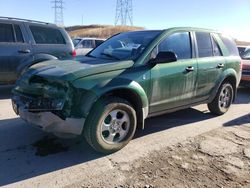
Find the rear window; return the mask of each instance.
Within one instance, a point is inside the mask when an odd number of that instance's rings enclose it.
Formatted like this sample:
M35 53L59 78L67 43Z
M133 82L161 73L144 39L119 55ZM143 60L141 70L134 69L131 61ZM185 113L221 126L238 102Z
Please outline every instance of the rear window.
M210 33L202 32L196 32L196 37L198 49L198 53L199 57L209 57L213 56L213 49Z
M239 56L239 52L237 47L236 46L235 42L229 37L222 35L220 35L220 37L223 42L227 48L230 55L233 56Z
M14 42L14 34L13 29L11 24L0 24L0 42Z
M30 29L33 35L34 39L37 44L65 44L65 41L60 31L60 30L52 28L48 28L37 26L30 26Z

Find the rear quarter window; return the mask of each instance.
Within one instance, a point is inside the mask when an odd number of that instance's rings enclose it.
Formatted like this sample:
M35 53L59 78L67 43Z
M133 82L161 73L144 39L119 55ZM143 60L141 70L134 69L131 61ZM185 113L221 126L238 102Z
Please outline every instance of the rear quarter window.
M30 29L33 35L34 39L37 45L38 44L66 44L65 40L62 35L62 34L59 29L49 28L37 26L30 26Z
M220 37L222 41L228 50L230 56L239 56L239 52L235 42L234 42L232 38L222 35L220 35Z

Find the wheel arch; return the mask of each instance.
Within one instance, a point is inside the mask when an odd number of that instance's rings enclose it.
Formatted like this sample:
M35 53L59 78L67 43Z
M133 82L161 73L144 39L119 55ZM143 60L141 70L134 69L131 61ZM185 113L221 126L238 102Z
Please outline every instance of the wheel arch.
M134 81L130 81L129 84L127 82L123 82L123 84L114 85L111 87L100 87L96 86L89 90L84 94L81 106L83 106L82 111L83 116L88 117L89 113L97 101L105 97L113 96L122 98L128 101L132 106L135 109L137 117L137 127L141 129L145 128L144 127L144 121L148 115L148 98L146 93L142 87L138 83ZM119 83L121 82L117 82L115 83Z
M235 100L237 93L237 75L235 71L236 70L229 70L225 71L221 76L214 89L213 90L211 96L210 94L209 102L212 102L214 98L215 98L218 91L220 87L223 83L228 82L232 84L234 91L233 101Z

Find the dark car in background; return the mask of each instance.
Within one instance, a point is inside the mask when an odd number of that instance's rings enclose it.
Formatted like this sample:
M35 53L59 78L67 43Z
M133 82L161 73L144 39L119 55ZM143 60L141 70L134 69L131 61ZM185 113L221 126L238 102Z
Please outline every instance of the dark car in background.
M31 65L47 60L60 59L64 59L69 58L75 55L74 47L70 38L65 30L53 24L42 22L30 20L20 19L18 18L0 17L0 84L11 84L15 82Z

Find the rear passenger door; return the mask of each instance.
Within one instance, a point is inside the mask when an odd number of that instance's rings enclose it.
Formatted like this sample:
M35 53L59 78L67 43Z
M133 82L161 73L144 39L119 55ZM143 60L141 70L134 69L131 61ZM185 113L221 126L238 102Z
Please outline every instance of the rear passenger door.
M18 75L17 69L24 59L31 55L31 46L28 41L25 40L24 35L24 29L22 24L18 24L0 23L0 84L7 83L12 83L17 79Z
M214 36L217 34L212 34L205 32L195 32L197 47L197 53L198 71L196 95L195 99L197 102L203 100L205 100L209 98L210 93L215 86L217 81L223 70L225 62L225 60L223 56L220 48Z
M194 95L195 91L195 85L197 73L197 63L195 57L193 60L192 45L190 32L179 32L173 34L169 36L160 43L156 49L156 53L164 51L170 51L174 52L177 56L177 61L169 63L163 63L155 65L151 70L151 80L152 84L150 106L150 113L156 113L164 111L169 109L178 107L192 103L192 99Z

